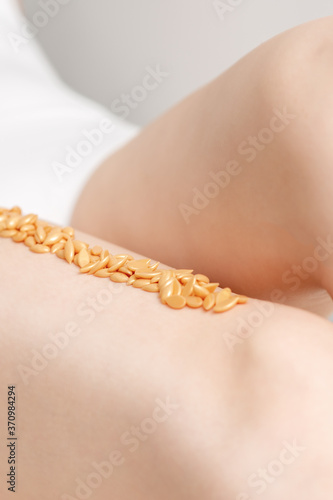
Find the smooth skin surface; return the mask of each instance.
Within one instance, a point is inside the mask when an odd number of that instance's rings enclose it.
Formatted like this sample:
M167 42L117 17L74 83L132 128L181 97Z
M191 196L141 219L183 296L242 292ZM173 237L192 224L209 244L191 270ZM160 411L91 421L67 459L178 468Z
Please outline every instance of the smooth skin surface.
M333 106L332 88L333 18L329 17L311 22L288 31L263 44L211 83L196 92L152 124L128 145L108 159L93 175L83 192L75 210L73 222L80 229L115 242L178 267L184 264L237 291L254 297L287 303L326 315L332 311L332 301L326 291L333 295L333 204L333 172L332 168Z
M292 308L253 300L225 314L206 313L202 310L173 310L160 304L156 295L91 276L80 275L76 266L68 264L54 256L33 254L24 245L0 238L0 265L1 285L0 318L1 379L0 398L0 459L2 474L7 468L7 386L15 383L17 396L17 500L66 500L80 497L75 491L78 479L98 485L87 498L127 500L222 500L277 499L327 500L332 498L333 436L332 430L333 328L327 321L309 313ZM95 464L106 463L115 449L122 454L111 456L116 464L109 478L91 477L96 471ZM78 238L117 253L122 249L77 231ZM0 499L13 498L2 478ZM267 470L279 471L277 476L267 475ZM256 493L264 487L264 495Z
M0 239L0 380L0 438L7 443L7 385L17 385L17 500L66 500L83 497L78 481L92 485L85 497L100 500L256 500L332 499L333 491L332 379L333 326L324 319L294 308L253 300L221 316L190 309L175 311L160 304L156 296L118 284L85 275L52 255L35 255L22 245ZM237 291L271 299L273 288L281 288L290 302L325 313L332 304L321 290L332 290L330 245L332 184L331 163L332 112L331 75L332 18L297 27L258 48L219 78L178 105L105 163L87 185L74 215L75 226L177 267L193 267ZM201 192L221 170L229 171L231 180L207 206L191 214L187 224L179 207L193 203L193 187ZM304 260L315 254L318 266L292 290L282 277L296 264L303 272ZM78 237L116 253L120 249L85 234L76 233ZM0 446L0 463L6 468L8 449ZM263 148L262 139L267 140L267 126L274 131L274 139ZM13 498L2 479L0 498ZM283 130L278 131L285 119L290 121ZM278 122L276 110L284 115ZM249 136L253 161L249 157Z

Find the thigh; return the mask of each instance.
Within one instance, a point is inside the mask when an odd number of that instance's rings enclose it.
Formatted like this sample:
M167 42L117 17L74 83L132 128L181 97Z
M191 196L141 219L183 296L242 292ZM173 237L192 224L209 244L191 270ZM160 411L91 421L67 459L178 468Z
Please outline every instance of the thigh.
M331 99L320 100L320 95L326 96L330 73L326 70L331 44L332 18L327 18L293 29L262 45L215 80L186 99L150 126L135 140L105 162L88 183L77 205L74 215L74 223L81 228L156 257L177 266L182 262L191 267L200 268L217 280L247 294L266 299L279 300L309 308L312 300L304 300L301 292L316 294L325 286L323 277L332 260L331 229L327 214L331 195L329 134L323 135L323 130L330 131ZM331 300L324 294L315 300L326 314L331 308ZM314 157L322 153L322 168L319 176ZM321 120L321 130L317 133L313 125Z
M113 495L122 500L134 497L139 500L168 499L236 498L237 494L248 488L247 477L281 453L286 439L291 447L295 440L307 449L290 473L283 476L276 485L283 498L313 498L311 484L326 483L328 496L333 490L330 480L333 446L331 428L333 410L330 396L332 387L333 327L327 322L310 314L290 308L254 300L224 314L187 309L176 311L162 305L155 295L120 284L108 285L111 281L91 276L81 276L77 269L52 255L36 255L23 245L0 239L0 350L1 354L0 433L3 444L0 449L1 469L10 475L10 442L7 429L8 388L15 384L16 402L16 495L18 499L72 500L91 496L103 500ZM98 244L116 254L125 250L86 234L77 233L77 237L91 244ZM10 498L9 484L1 482L1 498ZM313 472L318 460L322 466Z

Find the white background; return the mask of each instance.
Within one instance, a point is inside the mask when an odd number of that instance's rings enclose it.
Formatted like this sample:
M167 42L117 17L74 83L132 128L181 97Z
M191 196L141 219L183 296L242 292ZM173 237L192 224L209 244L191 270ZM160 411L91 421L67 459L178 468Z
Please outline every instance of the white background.
M240 4L231 12L227 12L223 21L218 15L213 5L214 0L69 0L68 4L60 7L59 12L47 25L39 30L38 36L49 57L66 82L82 93L102 103L110 109L111 103L124 92L129 92L142 81L146 73L146 66L154 67L159 63L162 70L168 72L170 76L130 113L129 120L141 125L145 124L190 92L216 76L242 56L267 39L295 25L317 18L333 14L333 0L225 0L226 4ZM26 14L31 20L36 12L41 9L40 3L47 0L23 0Z

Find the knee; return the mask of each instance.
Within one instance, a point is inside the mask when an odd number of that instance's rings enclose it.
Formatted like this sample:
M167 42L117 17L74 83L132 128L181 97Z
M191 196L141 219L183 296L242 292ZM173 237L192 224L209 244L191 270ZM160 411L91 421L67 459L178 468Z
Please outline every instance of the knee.
M331 75L333 78L333 70L330 70L333 50L333 16L307 23L282 33L260 47L262 67L260 73L260 86L264 100L270 105L287 106L300 117L305 117L310 112L327 107L328 95L323 95L323 90L331 87Z
M291 164L308 165L312 168L317 164L319 155L324 175L330 175L323 166L331 165L332 155L330 146L333 129L332 115L333 111L333 96L331 90L333 78L333 70L331 62L333 54L333 17L316 20L292 29L279 35L265 44L260 49L262 53L259 85L261 97L260 105L264 106L265 112L273 114L273 110L277 109L286 113L294 118L289 120L290 126L286 127L285 133L281 135L282 145L287 154Z
M331 80L333 80L333 71L331 63L333 48L333 16L307 23L282 33L263 44L232 68L230 72L221 76L221 87L225 93L224 84L235 101L239 96L239 85L234 93L232 85L235 81L241 81L242 96L239 100L240 106L238 111L243 120L241 125L237 124L240 138L255 126L272 123L270 134L274 131L274 154L286 151L289 165L294 164L294 155L287 154L296 152L296 162L302 155L302 160L309 158L307 148L312 148L311 153L317 153L318 147L321 149L329 135L331 144L332 129L333 97L331 90ZM233 103L230 113L234 113L235 102L231 99ZM265 137L268 144L270 139ZM276 110L278 115L276 120Z
M296 90L302 95L303 91L310 90L308 83L314 80L319 80L318 70L321 66L325 66L326 71L332 64L327 64L331 60L333 49L333 16L304 24L289 30L275 37L261 47L266 53L263 73L264 81L271 89L275 86L277 90Z
M333 413L333 404L328 396L331 392L333 344L332 327L328 322L301 311L276 306L276 316L269 321L267 327L256 334L246 349L252 354L253 363L241 368L242 372L241 382L243 395L239 399L243 404L249 394L248 413L251 417L245 425L249 431L250 441L244 441L244 446L250 450L251 442L257 442L255 454L260 464L267 464L269 460L277 458L274 449L280 452L286 440L290 443L298 443L302 450L292 477L281 477L281 485L289 494L298 490L292 486L303 477L307 477L310 470L314 471L312 477L322 478L332 467L333 462L331 421ZM322 471L315 470L318 458L322 466ZM244 469L253 472L247 463ZM329 491L332 492L333 482L330 482ZM304 485L303 495L308 486Z

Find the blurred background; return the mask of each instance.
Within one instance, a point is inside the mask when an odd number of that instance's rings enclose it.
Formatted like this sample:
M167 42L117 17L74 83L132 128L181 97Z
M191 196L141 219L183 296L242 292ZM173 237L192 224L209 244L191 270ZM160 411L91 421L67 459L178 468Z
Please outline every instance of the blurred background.
M267 39L291 27L313 19L333 14L333 0L227 0L223 1L201 0L21 0L26 15L35 27L36 35L50 60L64 80L75 89L102 104L118 115L141 126L146 124L193 90L215 77L252 49ZM44 27L43 19L48 19Z

